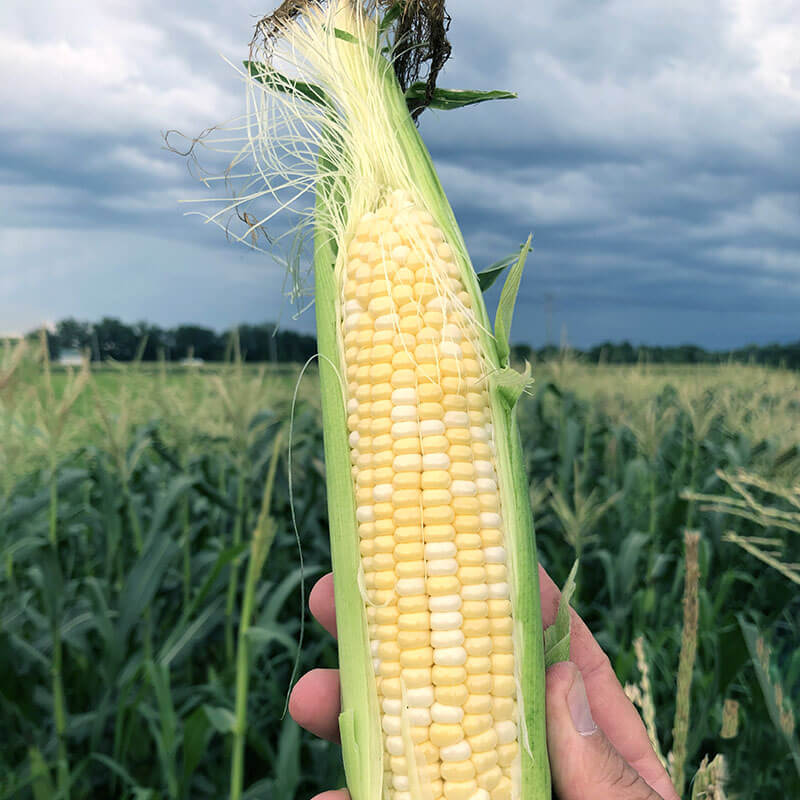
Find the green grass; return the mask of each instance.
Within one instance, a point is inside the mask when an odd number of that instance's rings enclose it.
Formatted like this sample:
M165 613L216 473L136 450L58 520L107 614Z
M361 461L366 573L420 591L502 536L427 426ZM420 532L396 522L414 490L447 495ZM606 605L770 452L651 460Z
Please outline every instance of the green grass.
M296 658L300 669L336 665L335 644L310 618L300 651L301 610L313 581L329 568L322 443L316 372L309 370L299 392L292 442L294 501L305 567L302 573L291 519L287 471L288 421L298 368L270 371L234 363L192 370L137 366L105 368L86 377L53 369L49 381L41 363L30 356L17 363L7 351L0 362L0 660L6 667L0 676L0 798L216 798L229 796L234 749L239 754L244 798L303 798L344 782L337 748L305 734L283 713ZM760 505L792 515L791 492L800 482L800 381L797 373L751 367L589 367L567 357L533 367L537 382L519 410L541 557L555 579L562 582L579 551L581 567L573 603L595 632L624 684L641 682L634 642L640 637L650 677L653 722L664 754L672 750L683 620L685 527L700 531L696 645L686 750L687 787L704 757L725 756L731 796L790 796L800 790L797 738L790 710L800 698L800 606L796 583L731 540L731 533L755 542L784 566L798 562L798 533L762 519L732 514L720 503L691 497L739 498L726 476L756 476L749 490ZM256 583L247 581L254 529L275 535ZM739 701L738 733L732 740L720 737L724 700ZM262 510L264 487L273 458L277 458L271 504ZM248 724L242 737L239 732L245 685Z

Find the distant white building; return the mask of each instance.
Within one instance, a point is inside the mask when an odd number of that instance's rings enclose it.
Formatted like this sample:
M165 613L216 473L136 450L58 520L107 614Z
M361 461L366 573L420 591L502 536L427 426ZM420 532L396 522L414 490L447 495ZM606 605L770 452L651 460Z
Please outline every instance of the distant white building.
M71 348L64 348L60 353L56 363L62 366L80 367L83 363L83 355L79 350Z
M182 366L186 366L195 367L200 366L204 364L204 359L190 356L180 360L179 364Z

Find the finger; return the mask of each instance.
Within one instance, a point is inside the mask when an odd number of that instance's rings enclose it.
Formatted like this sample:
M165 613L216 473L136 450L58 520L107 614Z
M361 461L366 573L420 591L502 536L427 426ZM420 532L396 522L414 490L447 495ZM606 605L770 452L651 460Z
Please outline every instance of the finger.
M350 796L346 789L340 789L338 790L329 790L315 796L312 800L350 800Z
M328 573L318 580L311 592L309 598L309 607L313 615L327 631L336 637L337 631L335 612L334 594L333 573Z
M293 719L301 726L319 737L335 742L340 742L338 723L338 718L340 711L340 686L338 670L328 669L314 669L300 678L291 693L289 704L289 712Z
M625 760L594 721L580 671L572 662L562 662L551 667L547 674L547 729L548 749L554 786L561 800L605 800L612 797L616 800L663 800Z
M640 716L626 695L615 674L608 658L583 621L574 610L570 609L571 616L570 637L570 657L581 673L591 705L592 715L621 756L657 791L667 800L677 800L677 795L667 773L654 751ZM544 569L540 565L539 572L543 622L545 627L555 621L560 595L560 591Z

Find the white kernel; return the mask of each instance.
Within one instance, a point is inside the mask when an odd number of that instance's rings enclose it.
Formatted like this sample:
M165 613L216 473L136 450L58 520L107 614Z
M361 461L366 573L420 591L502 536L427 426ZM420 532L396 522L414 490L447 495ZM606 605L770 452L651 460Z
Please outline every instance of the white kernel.
M424 578L401 578L396 581L395 590L399 596L413 596L423 594L425 590L425 582Z
M437 648L434 652L434 663L439 665L450 666L460 666L466 663L467 653L465 649L461 646L449 648Z
M418 409L416 405L408 404L401 405L397 405L392 408L390 417L393 422L416 421L418 414Z
M410 791L395 791L393 795L393 800L414 800L414 799Z
M490 794L486 789L480 788L476 792L472 794L469 800L490 800Z
M369 505L366 505L357 507L357 522L370 522L374 521L374 511L373 506Z
M360 321L363 312L361 313L356 313L350 314L345 317L344 323L344 327L345 331L350 331L356 329Z
M399 716L384 714L382 720L382 727L385 733L389 735L400 736L402 732L401 720Z
M392 391L391 398L392 404L397 405L415 404L418 400L416 389L408 387L406 388L399 388Z
M496 723L494 727L498 738L498 744L507 744L516 741L517 737L517 726L512 720L505 720Z
M376 639L370 640L370 651L372 656L377 657L380 641Z
M493 583L488 586L489 597L496 599L507 599L509 596L509 586L507 582L496 582L498 583Z
M391 259L400 264L404 264L410 252L410 247L403 245L399 245L392 249L391 254Z
M419 431L421 436L440 435L444 434L446 429L443 420L427 419L421 421L419 424Z
M408 776L398 775L393 775L392 780L392 784L394 789L400 791L409 791L409 781Z
M501 528L502 522L500 514L493 512L481 512L479 517L481 526L483 528Z
M462 598L456 594L452 595L447 595L431 596L428 601L429 609L435 612L459 611L462 605Z
M461 427L469 427L469 417L467 413L468 412L451 410L444 413L444 421L446 426Z
M425 544L424 552L425 558L429 560L443 558L455 557L457 553L457 548L454 542L429 542Z
M461 358L463 354L460 345L456 342L444 340L440 346L441 353L445 356L449 356L455 358Z
M491 478L480 477L476 481L477 488L479 492L496 493L498 490L498 486L495 480Z
M406 711L406 718L412 726L429 726L431 722L431 714L428 708L420 708L408 708Z
M405 438L406 437L417 436L419 433L419 424L415 421L406 421L404 422L395 422L391 428L391 435L393 439Z
M430 710L431 719L435 722L446 724L457 724L462 722L464 715L464 711L462 707L444 705L437 702L433 704Z
M487 563L497 563L501 564L506 562L506 558L507 556L505 548L501 546L491 546L483 549L484 556Z
M434 702L435 696L433 687L422 687L418 688L407 689L405 695L405 704L411 708L429 708Z
M385 746L390 755L396 756L400 756L404 755L404 745L402 736L387 736L385 740Z
M373 500L376 502L386 502L391 500L393 489L391 484L379 484L373 487Z
M436 631L459 630L462 626L463 622L463 618L461 612L432 612L430 615L430 625L432 631Z
M391 313L378 316L375 320L374 325L376 331L397 329L399 326L399 316L395 313Z
M345 314L350 314L363 312L363 307L358 299L353 299L346 300L344 307Z
M446 296L440 295L429 300L426 304L426 309L437 311L446 314L451 309L452 305L451 301Z
M391 714L398 717L402 711L402 700L391 698L384 698L382 701L382 710L387 714Z
M431 468L425 467L423 459L419 454L409 453L411 454L402 454L395 457L393 461L393 469L397 472L407 472L411 471L416 472L423 468Z
M440 576L455 575L458 570L458 563L456 559L452 558L444 558L431 560L427 562L427 573L431 576Z
M439 753L441 761L446 762L455 762L467 760L471 757L472 753L471 747L466 740L463 740L457 744L446 746L441 748Z
M431 453L423 455L421 461L421 466L423 470L447 470L450 466L450 456L446 453Z
M356 448L360 439L358 431L352 431L349 436L349 444L351 448Z
M463 644L465 640L463 632L459 629L452 630L432 631L430 635L431 645L434 648L443 648L459 646Z
M481 426L470 426L470 433L473 439L480 442L488 442L490 437L489 433L485 427Z
M463 338L463 334L461 328L457 325L453 323L449 323L443 327L442 332L443 338L456 342L460 342Z
M358 410L359 406L358 399L352 398L348 400L347 406L347 410L348 414L355 414Z
M482 477L495 478L495 471L491 462L484 460L475 460L474 464L478 477Z
M450 489L453 496L460 496L464 497L475 496L477 493L477 487L476 482L467 480L453 480Z
M482 601L488 599L490 595L490 587L486 584L470 584L461 587L461 593L463 600L473 600Z
M379 658L373 658L372 660L373 670L376 675L379 674L380 667L381 661Z

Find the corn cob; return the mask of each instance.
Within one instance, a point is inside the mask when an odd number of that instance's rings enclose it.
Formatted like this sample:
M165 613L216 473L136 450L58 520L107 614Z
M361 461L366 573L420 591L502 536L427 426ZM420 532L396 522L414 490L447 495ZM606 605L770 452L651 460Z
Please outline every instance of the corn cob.
M325 5L290 2L263 23L264 62L268 62L280 40L299 78L286 78L269 65L249 63L252 118L248 150L259 165L258 176L273 175L270 192L313 186L316 196L313 219L316 304L330 524L341 666L342 710L340 725L348 787L354 800L540 800L551 797L544 730L544 668L535 545L513 406L527 380L508 366L508 331L523 258L511 274L502 295L493 336L478 283L455 219L390 65L383 55L383 28L359 4L341 0ZM313 143L313 180L303 170L307 142Z

